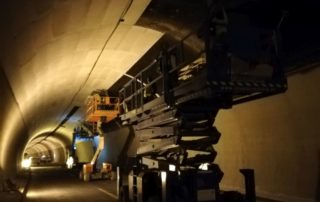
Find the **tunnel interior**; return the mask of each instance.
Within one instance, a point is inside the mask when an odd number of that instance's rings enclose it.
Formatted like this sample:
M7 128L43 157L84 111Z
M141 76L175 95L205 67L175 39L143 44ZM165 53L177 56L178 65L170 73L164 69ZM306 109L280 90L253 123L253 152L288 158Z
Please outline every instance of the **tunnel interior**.
M104 1L38 0L4 0L0 9L0 114L0 180L15 175L19 169L24 158L33 157L36 163L65 164L69 154L74 127L85 117L85 104L87 96L96 89L108 89L112 95L117 95L120 88L134 75L152 61L162 49L176 43L190 33L198 32L206 16L204 10L206 1L190 0L129 0L125 1L109 0ZM253 167L257 170L258 192L267 197L290 201L309 200L319 200L319 183L320 169L319 154L320 148L319 127L320 113L318 105L320 98L318 91L320 32L317 28L319 24L319 1L309 0L304 2L253 0L225 0L225 9L229 14L230 22L244 30L247 23L277 29L281 32L282 45L281 62L287 74L289 90L284 94L242 105L220 112L217 121L223 136L218 146L218 161L226 175L223 183L226 188L241 189L242 181L236 170L242 167ZM202 39L196 36L187 43L189 57L202 48ZM248 45L250 38L238 43L242 46Z
M71 144L71 140L64 138L67 137L61 134L57 134L49 136L47 135L49 134L44 134L37 136L29 141L25 146L21 161L24 159L30 158L31 157L33 162L31 164L35 166L43 164L64 165L66 162L69 155Z

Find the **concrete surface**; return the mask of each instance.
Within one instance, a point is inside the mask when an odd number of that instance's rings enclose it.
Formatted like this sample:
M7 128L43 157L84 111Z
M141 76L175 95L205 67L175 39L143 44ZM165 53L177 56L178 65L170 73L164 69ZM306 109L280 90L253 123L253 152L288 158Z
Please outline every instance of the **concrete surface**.
M8 187L6 184L2 184L0 191L0 201L3 202L20 202L23 200L27 185L28 184L29 174L28 172L22 172L13 179L11 179L11 181L16 189L8 189Z
M30 185L26 194L25 202L59 202L57 201L66 202L116 202L115 194L111 192L102 184L97 184L89 182L85 182L81 181L68 170L64 169L60 167L40 167L32 169L32 177Z
M319 105L320 101L319 81L320 75L320 67L306 72L290 76L288 80L288 91L284 94L279 95L239 105L230 110L220 111L217 117L216 125L222 134L220 141L216 146L218 152L217 161L225 173L222 185L226 188L243 190L243 180L241 175L238 170L241 168L255 168L257 192L260 196L282 201L295 202L313 202L320 201L320 123L320 109Z

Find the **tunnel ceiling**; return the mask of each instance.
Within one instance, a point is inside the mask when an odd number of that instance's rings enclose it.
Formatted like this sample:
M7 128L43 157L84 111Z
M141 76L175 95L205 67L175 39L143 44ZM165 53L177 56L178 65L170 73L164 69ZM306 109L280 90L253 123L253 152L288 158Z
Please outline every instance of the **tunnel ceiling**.
M40 135L54 130L74 106L83 106L88 95L95 89L108 89L123 74L162 36L160 32L134 25L137 20L149 3L148 0L125 1L111 0L92 1L88 0L74 1L36 1L8 1L1 5L1 66L4 70L27 126L29 136ZM61 133L72 135L72 124L81 119L81 113L77 113L60 129Z
M0 65L4 72L20 110L28 132L29 137L40 135L58 133L65 134L70 141L74 125L83 118L85 100L92 91L98 89L108 89L126 73L133 65L136 69L143 68L137 62L155 43L160 49L159 40L178 40L191 32L197 32L205 16L203 9L205 1L195 0L88 0L3 0L0 9ZM290 1L264 0L226 0L226 9L231 12L245 13L255 19L257 23L263 23L275 28L285 10L290 14L283 22L281 27L283 35L285 62L292 67L296 64L298 59L311 57L319 59L319 30L314 29L320 16L318 10L320 3L316 0L307 0L303 4ZM79 108L73 115L67 116L74 108ZM191 47L199 42L196 38ZM163 37L164 32L172 37Z
M320 54L320 28L318 30L320 14L320 1L316 0L306 0L302 2L298 1L284 0L220 0L224 3L224 7L228 14L229 23L235 22L239 24L243 23L243 13L246 18L250 18L250 23L255 25L268 27L279 31L281 46L281 62L287 71L293 71L310 65L319 66ZM191 32L198 32L202 25L206 16L205 7L205 1L193 0L153 0L136 24L170 34L173 38L180 39ZM198 43L195 39L193 43Z
M302 3L285 0L280 1L276 0L222 0L226 9L230 23L237 24L244 24L248 17L251 23L257 26L266 27L279 31L280 41L280 62L288 74L316 67L319 67L320 55L320 30L316 28L319 24L320 13L318 12L320 8L320 1L316 0L307 0ZM199 31L203 29L203 23L206 17L206 0L152 0L151 2L137 22L137 25L159 31L167 35L163 37L129 70L129 74L135 74L141 69L149 64L166 45L176 43L190 33L195 33L185 45L195 52L199 52L203 47L203 40ZM115 94L129 79L124 76L111 87L111 91Z

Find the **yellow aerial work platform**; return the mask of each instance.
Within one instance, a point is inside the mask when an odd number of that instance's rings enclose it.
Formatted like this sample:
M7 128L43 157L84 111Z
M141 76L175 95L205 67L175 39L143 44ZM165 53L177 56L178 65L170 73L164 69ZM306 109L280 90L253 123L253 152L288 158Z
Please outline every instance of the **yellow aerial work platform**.
M98 93L95 93L87 98L86 109L87 109L85 118L85 122L92 126L92 132L99 135L99 145L96 150L90 162L83 164L83 168L80 172L79 177L85 181L89 181L95 179L110 179L112 175L112 164L105 162L102 163L102 168L96 168L97 160L99 157L105 146L105 135L101 128L101 123L105 123L109 122L117 117L119 113L120 109L120 101L118 97L111 97L104 94L102 95Z
M94 94L94 95L88 97L87 101L86 122L96 123L99 122L108 122L112 120L118 116L120 109L120 105L119 98L117 97L102 96L98 94Z

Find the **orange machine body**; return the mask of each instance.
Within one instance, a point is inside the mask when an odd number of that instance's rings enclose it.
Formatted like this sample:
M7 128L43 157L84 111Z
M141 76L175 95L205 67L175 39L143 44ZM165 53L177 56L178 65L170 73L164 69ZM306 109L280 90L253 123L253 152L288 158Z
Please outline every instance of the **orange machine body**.
M88 96L87 102L86 121L91 123L104 122L106 123L112 120L118 116L120 108L119 105L119 98L117 97L101 96L97 94L95 94L89 97Z

